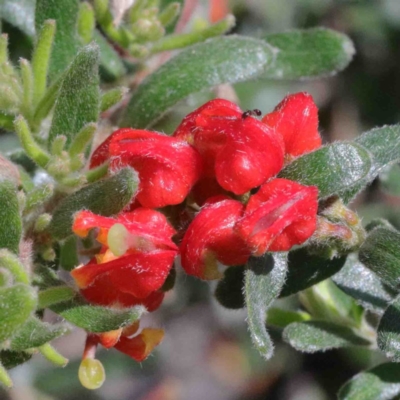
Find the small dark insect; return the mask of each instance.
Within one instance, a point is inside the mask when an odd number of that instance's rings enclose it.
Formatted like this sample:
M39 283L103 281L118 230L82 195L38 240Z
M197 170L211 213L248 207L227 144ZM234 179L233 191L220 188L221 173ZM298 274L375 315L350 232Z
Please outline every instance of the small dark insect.
M258 109L252 109L254 110L249 110L245 111L242 115L242 119L244 119L250 116L261 116L262 114L262 112Z

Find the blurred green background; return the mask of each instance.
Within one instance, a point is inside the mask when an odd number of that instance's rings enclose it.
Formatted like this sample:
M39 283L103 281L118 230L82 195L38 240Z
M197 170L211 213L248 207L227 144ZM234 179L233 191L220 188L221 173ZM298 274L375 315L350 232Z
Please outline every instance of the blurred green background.
M166 336L163 343L148 360L140 364L115 351L99 351L98 357L106 368L107 380L101 389L91 392L81 387L77 378L77 371L84 343L84 332L78 330L54 342L60 352L71 360L65 369L58 369L37 356L30 362L11 371L16 388L7 393L0 390L0 399L25 400L35 399L86 400L114 399L119 400L263 400L322 400L335 399L338 388L359 371L382 362L384 357L377 353L351 349L308 355L298 353L281 342L279 330L270 329L276 344L275 357L266 363L251 346L245 322L246 311L226 311L211 297L216 285L198 281L179 273L175 289L167 295L165 303L161 309L146 318L143 324L166 329ZM400 0L231 0L230 7L238 21L233 32L255 37L267 32L275 32L295 28L325 26L348 34L355 43L356 55L349 67L337 76L321 80L297 82L256 81L237 84L234 88L243 109L259 108L265 113L271 111L287 93L307 91L312 94L320 110L320 131L325 142L351 139L372 127L396 123L400 120ZM351 205L363 216L365 223L377 216L387 218L400 229L399 199L400 189L400 168L396 167L384 173L380 182L376 182ZM180 104L157 125L156 130L171 132L185 114L210 98L226 93L232 88L221 87L212 92L196 94ZM12 58L29 57L32 43L20 32L4 22L2 30L9 33ZM0 136L0 149L4 153L17 145L16 138L4 131ZM198 1L192 24L208 15L208 1ZM282 307L298 307L296 297L278 301Z

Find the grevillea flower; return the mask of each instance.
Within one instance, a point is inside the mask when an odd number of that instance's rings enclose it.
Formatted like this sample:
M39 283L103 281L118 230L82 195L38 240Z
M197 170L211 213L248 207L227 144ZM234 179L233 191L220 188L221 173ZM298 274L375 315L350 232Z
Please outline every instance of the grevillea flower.
M303 244L314 232L316 228L318 204L318 188L313 186L305 186L293 181L278 178L270 181L261 186L258 192L250 198L243 216L235 226L235 230L252 250L253 255L259 256L268 251L288 251L295 245Z
M202 279L217 279L221 277L221 273L218 270L218 262L227 265L240 265L246 262L250 254L245 242L242 239L233 229L237 221L242 215L244 206L240 202L230 199L223 199L213 198L199 212L189 226L182 241L180 248L181 260L182 266L188 274L197 276Z
M283 165L283 142L281 136L268 126L260 121L243 113L237 105L226 100L218 99L209 102L185 117L173 135L192 144L202 156L205 164L204 177L215 177L222 188L236 194L243 194L251 189L260 185L279 172Z
M139 190L136 199L143 207L156 208L182 203L202 173L202 161L198 152L189 144L182 140L154 132L124 128L116 131L101 144L92 155L90 165L91 169L110 159L110 169L117 169L128 165L132 167L138 172L140 181Z
M163 296L157 292L165 281L171 268L178 249L171 239L175 231L168 223L164 215L154 210L143 208L139 208L134 211L120 214L117 218L102 217L87 211L82 211L77 214L74 221L73 229L75 233L83 237L87 235L90 229L99 228L97 239L103 246L99 254L87 264L74 269L71 273L81 292L90 302L106 305L120 303L125 306L136 304L144 304L153 308L160 304Z
M267 114L262 118L262 122L276 131L276 133L282 135L285 146L285 154L291 158L299 156L305 153L313 151L321 146L321 138L318 131L318 110L310 94L303 92L287 96L275 109L272 113Z

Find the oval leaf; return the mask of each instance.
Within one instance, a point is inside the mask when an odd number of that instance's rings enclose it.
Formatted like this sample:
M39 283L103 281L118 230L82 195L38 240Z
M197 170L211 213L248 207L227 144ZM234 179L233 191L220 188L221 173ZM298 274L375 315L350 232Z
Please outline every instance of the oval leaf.
M265 39L275 50L276 57L273 63L264 73L262 77L273 79L297 79L312 78L332 75L344 69L351 61L355 52L352 41L345 35L329 29L321 28L315 28L306 30L294 30L286 32L266 35Z
M356 139L355 142L361 145L368 150L372 157L372 162L370 170L365 178L356 185L345 190L342 194L342 197L347 203L360 191L373 181L385 166L392 164L400 160L400 125L393 125L373 129L366 132Z
M1 323L0 338L0 343L11 337L20 326L22 326L36 308L37 302L36 291L32 288L23 284L17 284L13 286L5 288L0 288L0 319Z
M84 209L92 211L94 213L105 216L111 216L121 211L130 201L137 191L138 181L136 172L130 168L123 168L116 175L88 185L67 197L61 201L55 211L49 228L52 235L57 239L61 239L65 238L73 233L71 229L73 221L73 215L78 211Z
M377 339L378 347L385 353L387 357L391 358L394 362L400 362L400 295L390 304L384 313L379 324L377 334Z
M55 106L53 118L48 140L49 144L59 135L65 135L67 138L67 147L80 130L88 123L97 121L99 113L100 102L99 81L98 69L99 57L99 50L98 46L94 44L90 44L82 49L78 54L69 68L62 82L58 95Z
M298 322L288 325L283 332L283 339L298 351L309 353L313 353L317 351L324 351L332 349L355 346L367 346L371 344L369 341L358 336L348 327L337 325L333 323L324 321L308 321L304 322Z
M1 223L0 228L0 248L6 248L18 255L19 249L19 244L22 232L22 223L19 208L19 204L17 196L17 190L14 184L7 180L0 180L0 219Z
M60 315L68 321L79 327L84 329L89 332L105 332L118 329L121 327L127 326L140 319L142 315L146 312L146 308L142 306L136 306L131 308L119 309L81 304L72 301L70 302L61 303L50 307L53 311Z
M385 363L366 371L360 373L356 375L341 388L338 394L338 400L389 400L393 399L400 394L400 365L392 363Z
M393 298L395 292L382 282L376 274L362 264L358 259L357 254L350 254L347 258L345 265L332 279L345 293L352 297L362 306L367 309L377 313L381 315L389 303Z
M79 8L79 0L36 0L36 4L35 23L37 32L39 32L44 22L49 19L56 20L56 31L52 51L49 69L50 80L54 80L62 71L64 71L75 56L79 47L79 39L77 33L77 20Z
M230 36L214 38L184 50L153 73L147 77L134 93L126 110L121 126L130 126L136 128L146 128L152 124L176 103L191 94L219 84L240 82L254 77L262 72L274 57L270 46L263 41L239 36Z
M22 327L18 329L17 333L12 339L10 349L16 351L20 351L41 346L50 341L68 332L68 327L64 324L59 324L53 325L41 321L35 317L30 317Z
M268 308L272 305L273 301L278 297L285 280L287 269L287 253L275 253L271 254L267 254L261 257L251 257L248 263L248 268L245 273L244 295L248 314L247 320L253 344L264 358L268 359L272 357L273 353L273 344L269 335L266 329L266 316Z
M338 142L321 148L298 158L288 165L279 175L279 177L290 179L305 185L313 185L318 187L319 191L319 197L323 198L338 194L360 182L369 172L371 165L371 159L368 153L362 146L352 143L340 143Z
M362 263L371 270L386 284L395 289L399 289L400 285L400 233L391 229L383 227L379 227L372 230L364 242L359 251L359 258Z
M33 37L35 33L34 17L35 11L35 0L2 0L0 3L0 14L1 18L14 26L18 28L28 36Z
M345 257L339 258L335 258L331 260L315 255L309 254L306 248L302 248L289 253L288 266L288 272L286 281L281 293L281 297L291 295L308 288L328 278L338 272L344 264L346 259Z

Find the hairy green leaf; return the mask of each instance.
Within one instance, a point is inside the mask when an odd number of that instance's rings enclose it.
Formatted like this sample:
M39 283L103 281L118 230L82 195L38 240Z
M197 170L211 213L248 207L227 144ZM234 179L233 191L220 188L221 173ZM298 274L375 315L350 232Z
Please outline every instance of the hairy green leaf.
M304 322L296 322L288 325L283 332L283 339L298 351L309 353L313 353L319 351L324 351L338 348L356 346L367 346L371 344L369 341L356 335L351 328L334 324L335 323L324 321L308 321Z
M15 367L26 362L27 361L32 357L32 353L30 353L22 351L20 352L8 350L1 350L0 353L0 360L1 364L7 369L10 369Z
M263 77L274 79L305 79L332 75L344 69L351 61L355 52L352 41L345 35L329 29L323 28L315 28L306 30L294 30L281 33L267 34L264 39L275 49L275 59L271 66L264 72Z
M137 306L130 308L126 308L120 309L82 304L76 301L69 301L71 302L60 303L51 307L51 309L73 324L90 332L105 332L118 329L139 320L146 311L145 307L141 306Z
M74 58L79 48L79 39L77 33L77 21L79 6L79 0L36 0L36 7L35 20L36 30L39 32L45 20L52 19L56 21L56 31L51 58L50 62L49 75L51 81L60 75L60 73L66 69L68 65Z
M274 253L268 254L261 257L251 257L248 263L248 268L245 273L244 295L248 314L247 320L253 343L262 356L267 359L271 358L273 354L273 344L265 326L267 310L270 308L273 302L279 295L285 280L287 269L287 253Z
M15 253L18 254L19 250L18 250L22 232L22 223L19 208L19 204L17 196L17 190L14 184L10 181L1 178L0 183L0 219L1 223L0 228L0 248L6 248Z
M12 336L18 328L22 326L36 308L37 302L37 297L34 289L24 284L17 284L11 287L6 287L0 288L0 319L1 323L0 338L0 343L1 343Z
M33 37L35 33L34 14L35 16L35 0L0 0L0 14L1 18L14 26L18 28L28 36Z
M94 44L90 44L82 49L78 54L67 71L61 85L55 105L54 114L48 140L50 145L57 136L64 135L67 137L67 149L73 139L86 124L97 121L99 113L100 99L98 67L99 59L99 50L98 46Z
M296 159L280 172L279 177L290 179L306 185L313 185L318 186L320 199L336 194L340 195L345 190L358 184L369 173L371 166L371 159L368 153L362 146L352 143L337 143L325 146L313 152L304 155Z
M382 282L376 274L362 264L358 259L357 254L352 254L347 257L346 262L342 269L331 279L347 294L352 297L362 306L367 309L377 313L382 314L389 302L393 299L394 291Z
M274 57L270 46L263 41L239 36L230 36L214 38L186 49L162 66L152 74L148 76L133 94L122 121L122 126L129 126L137 128L145 128L151 125L176 103L191 94L222 83L234 83L253 78L264 70Z
M400 289L400 233L391 229L384 227L377 227L370 232L359 251L359 258L362 263L371 270L386 284L395 289Z
M63 239L72 234L72 229L73 217L76 212L83 209L92 211L94 213L105 216L111 216L121 211L130 201L137 191L138 183L137 173L132 168L123 168L118 173L113 176L88 185L79 190L62 200L54 211L52 220L49 228L52 235L57 239Z
M385 311L380 321L377 332L377 339L378 347L385 353L387 357L391 358L394 362L400 362L400 295L391 303Z
M309 253L306 248L290 251L288 261L289 267L286 281L281 293L282 297L294 294L326 279L338 272L344 264L346 259L345 257L335 258L331 260L315 255Z
M13 336L10 347L14 351L20 351L41 346L50 341L68 332L68 327L64 324L58 324L54 325L40 321L37 317L30 317L21 328L20 327L14 336Z
M373 181L385 166L392 164L400 160L400 125L393 125L373 129L366 132L356 139L355 142L361 145L368 150L372 157L372 164L368 173L358 184L351 187L342 192L342 197L347 203L360 191Z
M100 74L102 78L106 81L114 81L122 76L126 73L126 69L123 62L118 54L104 37L98 30L94 30L94 39L99 47L100 51Z
M356 375L350 380L343 385L338 394L338 400L389 400L393 399L400 394L400 365L392 363L385 363L366 371L364 371Z

